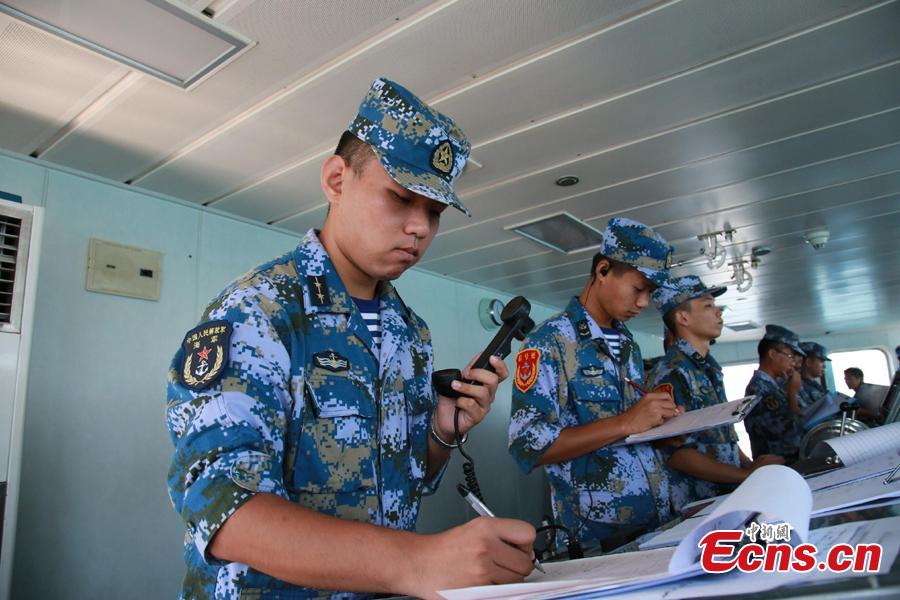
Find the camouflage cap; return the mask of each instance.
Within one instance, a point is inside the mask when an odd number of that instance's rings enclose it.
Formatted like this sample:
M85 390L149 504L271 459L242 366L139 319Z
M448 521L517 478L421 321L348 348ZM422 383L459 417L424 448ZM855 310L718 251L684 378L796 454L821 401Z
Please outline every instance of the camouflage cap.
M671 266L674 249L665 239L645 224L626 218L615 217L608 221L599 252L604 256L631 265L660 287L667 287L671 285L668 270Z
M815 342L801 342L800 346L806 356L819 358L824 361L830 361L831 359L827 357L827 349L822 345Z
M462 171L470 153L470 144L465 135L450 118L433 109L407 89L385 78L378 78L372 85L359 107L358 114L347 129L372 147L386 171L398 184L411 191L454 207L471 216L453 190L453 183Z
M798 335L790 330L779 325L767 324L765 328L767 330L762 340L768 340L780 343L786 345L802 356L806 356L805 351L800 347Z
M653 292L652 299L657 309L664 315L679 305L686 301L704 296L708 294L717 297L725 293L728 288L721 286L707 287L697 276L690 275L671 279L671 287L661 287Z

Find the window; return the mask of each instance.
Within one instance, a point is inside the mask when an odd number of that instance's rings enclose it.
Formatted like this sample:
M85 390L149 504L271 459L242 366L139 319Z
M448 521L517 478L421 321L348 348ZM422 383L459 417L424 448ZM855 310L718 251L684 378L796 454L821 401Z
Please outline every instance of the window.
M879 349L865 349L856 351L834 352L827 355L831 360L830 366L833 374L836 391L852 397L855 393L847 387L843 376L844 370L850 367L856 367L862 370L864 374L864 382L887 386L891 385L891 373L887 355Z
M728 400L735 400L743 397L746 387L758 365L756 361L752 362L735 364L723 366L723 370L724 386ZM738 445L745 455L752 458L749 437L746 432L743 422L735 423L735 429L738 436Z

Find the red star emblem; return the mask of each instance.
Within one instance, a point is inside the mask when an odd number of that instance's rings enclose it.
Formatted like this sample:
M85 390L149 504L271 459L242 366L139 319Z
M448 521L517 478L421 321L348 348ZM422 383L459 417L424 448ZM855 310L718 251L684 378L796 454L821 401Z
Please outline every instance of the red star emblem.
M198 352L198 355L201 360L207 360L208 358L209 353L211 350L210 348L204 347L202 351Z

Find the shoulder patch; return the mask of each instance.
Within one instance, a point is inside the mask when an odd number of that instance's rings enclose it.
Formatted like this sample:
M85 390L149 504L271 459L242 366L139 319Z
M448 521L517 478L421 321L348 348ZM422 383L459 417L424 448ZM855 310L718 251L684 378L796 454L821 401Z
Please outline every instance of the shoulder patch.
M520 351L517 355L515 360L516 364L516 371L514 381L516 388L523 393L528 391L537 380L540 355L540 351L536 349L526 349Z
M663 383L656 386L652 391L655 392L663 392L668 394L674 398L674 389L671 383Z
M223 320L205 322L186 333L182 346L183 350L182 365L179 373L181 381L186 387L194 391L198 391L210 387L221 377L227 365L232 327L230 322Z
M768 410L773 411L778 410L780 403L778 398L772 395L765 397L764 404Z

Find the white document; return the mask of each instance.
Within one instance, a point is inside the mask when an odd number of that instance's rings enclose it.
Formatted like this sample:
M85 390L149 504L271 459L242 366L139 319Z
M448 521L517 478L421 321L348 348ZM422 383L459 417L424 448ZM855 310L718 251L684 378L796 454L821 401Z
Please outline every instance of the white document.
M684 413L668 420L661 425L639 434L633 434L612 445L625 445L646 442L678 436L739 422L752 410L758 400L754 395L743 398Z
M818 490L812 493L813 502L812 515L816 515L841 508L885 498L900 497L900 478L896 478L889 484L884 483L885 476L878 476L859 480L849 485L836 486Z
M677 545L683 539L696 527L702 522L702 515L686 519L674 526L639 544L640 550L645 550Z
M851 434L826 440L822 443L829 445L845 465L852 465L878 457L889 451L894 452L900 450L900 421Z
M849 485L862 480L878 477L883 478L900 463L900 449L863 462L824 473L807 478L807 482L813 492L824 489Z
M782 587L806 584L820 584L852 577L866 577L871 573L836 572L815 570L808 573L791 572L787 573L743 573L734 571L727 574L701 576L635 592L616 595L617 600L677 600L692 598L739 595L762 592ZM879 573L887 573L900 551L900 516L870 521L842 524L812 531L809 535L809 542L815 544L819 551L817 558L821 562L824 552L838 543L858 544L863 543L879 543L882 547L882 557Z
M669 548L644 552L622 553L555 563L544 563L546 575L535 571L521 584L492 585L440 591L441 595L449 600L483 600L497 598L537 600L587 592L597 594L607 591L618 591L679 580L700 573L697 567L684 573L670 574L670 565L673 549Z
M767 465L752 472L740 486L729 495L684 538L677 548L672 560L672 565L677 571L699 561L700 550L697 543L710 531L726 529L744 529L747 518L754 513L759 513L758 522L785 522L791 525L793 530L792 544L807 538L812 499L812 495L806 481L795 470L779 465Z
M759 513L758 522L786 522L791 524L795 534L791 543L807 538L811 497L808 485L798 473L784 466L770 465L756 470L708 516L697 520L697 524L682 540L677 548L665 548L545 564L546 574L535 572L522 584L487 586L441 591L441 595L450 600L476 600L502 597L535 600L578 594L602 595L609 593L618 594L664 583L670 583L701 574L697 543L707 532L717 529L742 529L748 515Z

